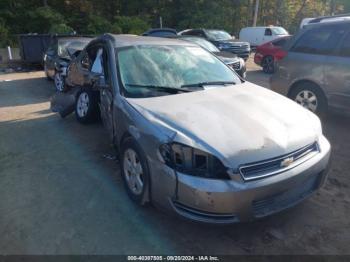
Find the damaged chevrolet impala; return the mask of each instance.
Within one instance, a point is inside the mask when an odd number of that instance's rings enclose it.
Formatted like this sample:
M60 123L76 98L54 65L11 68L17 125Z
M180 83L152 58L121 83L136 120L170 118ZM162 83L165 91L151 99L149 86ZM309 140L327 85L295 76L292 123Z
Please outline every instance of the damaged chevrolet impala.
M316 115L281 95L243 80L229 67L206 50L193 43L172 39L105 34L92 41L68 67L66 84L71 88L65 93L57 93L52 100L52 109L60 113L63 117L74 111L78 121L85 124L101 118L111 140L117 149L121 167L121 172L127 193L133 201L141 205L152 203L181 216L195 221L221 224L249 221L267 216L293 206L309 197L321 187L326 179L331 148L329 143L323 135L320 120Z

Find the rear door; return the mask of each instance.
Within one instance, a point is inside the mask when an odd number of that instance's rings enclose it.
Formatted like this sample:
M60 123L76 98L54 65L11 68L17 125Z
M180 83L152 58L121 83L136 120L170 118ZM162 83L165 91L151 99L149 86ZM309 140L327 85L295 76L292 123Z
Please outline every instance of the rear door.
M329 95L329 105L334 108L342 110L350 111L350 34L349 30L343 29L344 36L337 49L334 55L330 56L327 60L325 66L325 85L328 91Z

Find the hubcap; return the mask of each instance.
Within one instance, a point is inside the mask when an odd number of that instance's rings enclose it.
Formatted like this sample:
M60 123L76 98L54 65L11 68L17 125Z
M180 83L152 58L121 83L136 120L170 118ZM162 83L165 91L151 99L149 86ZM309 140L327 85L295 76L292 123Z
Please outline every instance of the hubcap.
M77 112L79 117L85 117L88 111L89 107L89 97L87 93L86 92L82 92L79 96L78 98L77 105Z
M127 184L129 188L134 194L139 195L142 193L144 184L143 181L143 171L141 163L139 158L137 154L134 150L129 148L125 151L123 161L123 165L125 177Z
M56 90L61 91L59 92L63 91L63 81L62 77L60 73L56 73L55 76L54 80L55 84Z
M306 90L302 90L304 91L299 92L296 97L295 100L296 102L305 108L313 112L316 112L318 106L318 102L317 97L312 91Z

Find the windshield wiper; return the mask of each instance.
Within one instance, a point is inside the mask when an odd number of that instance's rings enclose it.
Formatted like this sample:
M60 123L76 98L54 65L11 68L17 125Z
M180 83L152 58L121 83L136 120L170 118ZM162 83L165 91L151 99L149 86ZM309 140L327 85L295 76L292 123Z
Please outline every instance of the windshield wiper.
M171 93L186 92L191 92L196 90L194 90L186 89L181 87L181 88L172 87L162 86L150 85L132 84L125 84L125 86L134 87L144 88L153 89L160 91L163 91Z
M212 82L203 82L191 84L182 85L181 87L198 87L196 86L200 87L212 85L235 85L236 83L237 82L229 81L214 81Z

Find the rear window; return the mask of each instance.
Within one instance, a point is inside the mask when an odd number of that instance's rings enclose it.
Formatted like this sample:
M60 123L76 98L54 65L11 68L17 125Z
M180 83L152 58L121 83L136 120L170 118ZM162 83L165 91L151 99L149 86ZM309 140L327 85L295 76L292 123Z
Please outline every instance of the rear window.
M340 39L345 32L343 29L338 29L331 27L327 28L316 28L312 30L305 32L294 45L290 51L296 52L314 54L322 54L326 55L332 53Z

